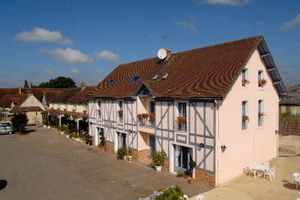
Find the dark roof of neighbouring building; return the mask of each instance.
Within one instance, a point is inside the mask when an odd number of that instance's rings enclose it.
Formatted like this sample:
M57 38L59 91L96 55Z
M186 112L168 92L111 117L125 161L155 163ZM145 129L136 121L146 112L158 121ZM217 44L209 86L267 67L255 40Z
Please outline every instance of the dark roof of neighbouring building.
M285 96L285 87L264 39L261 35L254 37L191 50L172 54L166 61L162 61L157 58L152 58L120 65L103 80L98 84L97 88L90 93L89 97L102 97L123 98L136 96L137 91L142 85L146 86L153 96L160 98L168 97L181 98L224 98L233 85L255 50L258 49L262 59L266 66L279 96ZM136 76L140 76L140 78L136 83L131 80ZM153 80L154 75L158 75L157 79ZM167 78L161 78L167 74Z

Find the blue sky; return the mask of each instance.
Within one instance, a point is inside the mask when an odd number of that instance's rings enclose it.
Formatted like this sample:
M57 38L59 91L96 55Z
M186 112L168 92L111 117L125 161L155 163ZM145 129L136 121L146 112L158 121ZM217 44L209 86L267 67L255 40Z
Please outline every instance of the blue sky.
M136 0L121 1L113 0L108 1L96 0L83 1L55 0L28 0L24 1L2 0L0 4L0 87L10 87L23 86L24 78L35 84L62 75L72 77L78 83L84 81L89 84L96 84L119 64L156 56L157 50L164 46L170 47L172 51L176 52L256 35L264 35L274 58L287 85L300 83L299 79L300 71L300 0L275 1L271 0L181 0L156 1Z

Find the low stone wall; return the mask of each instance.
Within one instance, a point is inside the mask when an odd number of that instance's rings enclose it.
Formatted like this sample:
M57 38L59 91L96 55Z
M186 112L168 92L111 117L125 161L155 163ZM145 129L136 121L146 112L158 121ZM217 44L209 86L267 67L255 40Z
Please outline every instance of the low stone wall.
M280 127L279 125L280 134L285 135L300 135L300 121L292 120L280 120Z
M216 186L215 179L215 175L212 173L207 172L200 169L196 169L195 175L195 179L197 183L203 183L214 187Z

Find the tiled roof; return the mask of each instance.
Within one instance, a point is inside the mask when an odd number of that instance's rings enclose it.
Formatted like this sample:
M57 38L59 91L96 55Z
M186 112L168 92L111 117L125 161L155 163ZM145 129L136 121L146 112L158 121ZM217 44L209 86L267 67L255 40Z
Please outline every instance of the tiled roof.
M16 94L12 95L6 95L2 98L0 100L0 107L7 107L5 108L11 107L11 105L13 102L15 106L19 106L20 105L26 100L28 95L26 94Z
M31 112L41 112L44 110L37 106L28 106L26 107L15 107L9 112L16 113Z
M87 99L87 95L93 90L97 87L95 86L87 86L83 88L79 88L81 89L75 93L71 98L67 100L68 103L77 104L81 104L86 103Z
M74 118L72 119L77 119L82 117L83 118L88 118L88 114L87 113L83 113L73 112L61 110L51 109L46 110L48 111L44 111L47 112L51 115L56 116L56 117L60 115L66 115L71 116Z
M102 81L98 85L96 89L90 93L89 97L105 97L122 98L135 96L139 87L143 84L148 88L155 97L174 97L183 98L187 97L194 98L221 98L225 97L240 74L242 69L247 63L253 53L264 39L261 35L254 37L226 43L191 50L172 54L169 59L165 61L161 61L157 58L153 58L125 64L121 64ZM141 80L136 83L130 82L134 76L141 76ZM159 75L156 80L151 79L157 74ZM115 80L115 83L109 84L109 80ZM166 75L168 78L161 78Z

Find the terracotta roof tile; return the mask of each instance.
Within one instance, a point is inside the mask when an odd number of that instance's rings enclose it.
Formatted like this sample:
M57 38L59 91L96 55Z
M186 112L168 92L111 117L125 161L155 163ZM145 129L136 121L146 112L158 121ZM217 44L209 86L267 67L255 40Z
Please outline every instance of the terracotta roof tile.
M172 54L170 58L166 61L161 62L158 58L153 58L120 65L102 81L98 84L97 88L90 93L90 97L108 97L121 98L135 96L137 90L143 83L153 92L155 97L182 97L215 98L221 98L225 96L232 86L258 45L264 38L260 36L254 37L226 43L217 45L210 46ZM141 77L141 81L134 84L131 83L132 78L137 75ZM155 81L151 78L156 74L160 75ZM110 85L108 80L115 80L114 84ZM165 74L169 74L166 79L161 79Z
M37 106L28 106L26 107L15 107L9 112L15 113L30 112L41 112L44 110Z

